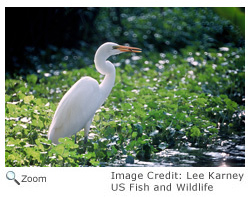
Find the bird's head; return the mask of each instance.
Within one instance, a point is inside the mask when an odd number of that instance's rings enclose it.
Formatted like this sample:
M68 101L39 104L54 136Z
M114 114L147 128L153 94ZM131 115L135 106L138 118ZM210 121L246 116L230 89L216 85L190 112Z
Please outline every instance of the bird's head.
M128 52L139 53L141 52L141 49L140 48L125 46L119 45L115 43L109 42L107 42L100 46L98 50L97 49L97 53L103 54L106 58L110 57L110 56L119 54L124 52Z
M113 64L110 63L112 62L106 61L110 56L119 54L125 52L133 52L137 53L141 52L141 50L140 48L124 46L119 45L115 43L109 42L107 42L100 46L96 52L94 59L95 65L96 65L96 69L102 74L108 74L114 72L115 69Z

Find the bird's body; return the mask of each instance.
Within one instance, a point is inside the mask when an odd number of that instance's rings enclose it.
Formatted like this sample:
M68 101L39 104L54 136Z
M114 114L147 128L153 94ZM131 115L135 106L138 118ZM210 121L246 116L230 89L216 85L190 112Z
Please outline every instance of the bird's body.
M99 47L95 55L94 61L97 69L100 73L105 75L104 79L100 85L96 80L90 77L84 77L77 81L63 97L58 106L53 118L51 125L49 129L48 137L53 143L58 144L58 139L64 137L69 137L75 134L79 131L84 128L85 134L85 139L87 139L89 132L90 126L94 115L96 111L104 102L110 93L114 85L115 79L116 74L114 65L110 61L106 61L109 56L118 54L122 52L140 52L140 49L132 47L127 47L118 45L114 43L105 43Z

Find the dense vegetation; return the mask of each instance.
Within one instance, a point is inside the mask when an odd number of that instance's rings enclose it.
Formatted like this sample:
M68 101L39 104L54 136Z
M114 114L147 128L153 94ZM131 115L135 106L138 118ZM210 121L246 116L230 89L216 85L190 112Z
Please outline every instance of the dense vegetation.
M51 45L35 54L33 50L27 57L33 68L18 73L7 73L5 82L6 88L5 103L6 124L5 128L6 136L6 166L82 166L89 165L98 166L112 162L120 162L132 157L141 160L149 160L155 153L168 148L181 148L185 146L191 146L209 148L217 144L221 143L221 139L233 135L244 135L245 85L245 56L244 39L238 27L214 13L212 9L202 8L133 8L109 9L103 7L95 18L96 34L91 40L100 44L104 41L112 41L121 44L127 43L143 49L143 53L138 55L122 54L110 59L116 66L116 80L114 88L103 106L97 111L92 124L90 136L87 145L83 143L84 130L77 133L77 144L74 143L74 137L60 139L61 144L55 146L47 138L47 132L58 103L67 90L79 79L83 76L91 76L99 81L104 78L96 70L92 61L95 49L100 45L95 44L91 47L82 43L82 49L73 49L59 48Z

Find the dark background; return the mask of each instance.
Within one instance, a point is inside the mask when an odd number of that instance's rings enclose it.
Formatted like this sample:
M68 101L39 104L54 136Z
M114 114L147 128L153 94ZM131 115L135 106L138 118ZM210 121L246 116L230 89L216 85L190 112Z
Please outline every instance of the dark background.
M50 46L56 47L54 53L59 48L73 48L85 51L89 50L93 53L99 45L105 42L110 41L123 44L126 43L144 48L144 51L153 51L166 52L183 48L188 45L195 45L204 50L208 47L215 48L228 45L235 46L244 46L244 25L239 21L243 21L245 9L241 8L170 8L6 8L6 72L9 76L20 72L24 73L28 70L35 70L35 63L31 60L30 55L39 54L40 50L45 50Z

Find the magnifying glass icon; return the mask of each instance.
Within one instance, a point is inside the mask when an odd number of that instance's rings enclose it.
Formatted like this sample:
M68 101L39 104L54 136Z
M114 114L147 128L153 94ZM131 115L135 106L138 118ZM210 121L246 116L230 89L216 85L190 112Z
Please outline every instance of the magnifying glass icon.
M19 186L20 184L15 178L15 173L12 171L8 171L6 174L7 179L10 180L14 180Z

